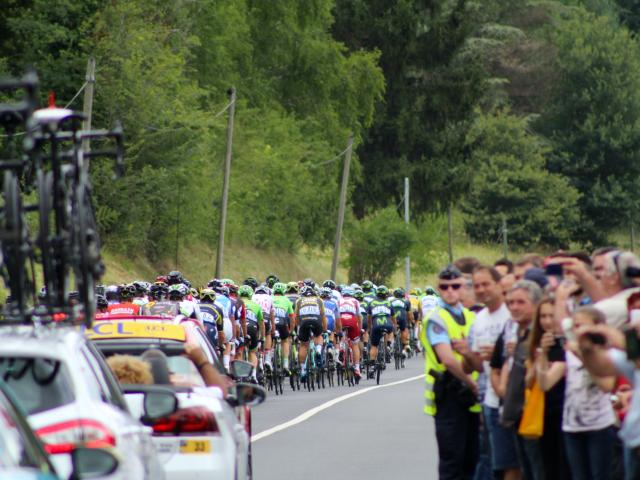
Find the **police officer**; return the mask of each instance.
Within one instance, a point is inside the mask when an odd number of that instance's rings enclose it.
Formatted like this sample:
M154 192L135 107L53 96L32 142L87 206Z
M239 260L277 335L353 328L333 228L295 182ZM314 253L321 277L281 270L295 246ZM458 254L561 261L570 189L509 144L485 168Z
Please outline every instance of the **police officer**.
M440 305L425 318L421 338L425 351L425 413L434 417L439 456L439 479L444 480L472 479L477 460L479 415L477 376L472 367L458 351L462 351L460 343L466 345L466 340L475 317L473 313L461 305L460 296L465 279L457 268L450 265L440 272L438 288L440 295Z

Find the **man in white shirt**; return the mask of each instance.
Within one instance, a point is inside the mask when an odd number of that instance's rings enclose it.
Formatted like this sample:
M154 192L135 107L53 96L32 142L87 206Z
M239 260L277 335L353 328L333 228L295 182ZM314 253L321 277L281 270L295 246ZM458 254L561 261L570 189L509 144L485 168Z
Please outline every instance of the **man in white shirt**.
M471 336L471 350L476 353L477 360L474 365L486 379L486 390L484 394L483 409L483 415L484 423L489 435L492 467L494 472L503 472L503 479L508 480L520 478L520 470L512 431L504 428L498 423L500 400L491 383L489 361L493 353L495 343L510 318L510 313L505 303L500 280L500 275L493 267L481 266L475 269L472 277L475 294L478 301L484 304L485 308L476 314L476 321L472 327Z

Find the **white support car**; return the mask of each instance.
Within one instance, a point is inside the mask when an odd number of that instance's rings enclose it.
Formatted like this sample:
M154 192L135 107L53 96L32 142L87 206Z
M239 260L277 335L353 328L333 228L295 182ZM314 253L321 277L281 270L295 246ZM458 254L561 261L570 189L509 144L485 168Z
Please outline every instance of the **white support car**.
M196 324L189 322L177 324L170 321L146 320L100 320L85 332L106 357L118 354L140 356L150 350L160 351L170 373L171 381L179 401L178 410L173 414L152 423L154 443L157 449L168 480L229 479L251 479L249 449L250 439L243 425L239 423L232 407L223 397L222 391L216 387L206 387L197 369L190 359L183 355L185 342L191 342L205 348L201 343L204 337ZM126 393L133 414L141 412L141 397L135 393ZM125 391L131 392L130 388L125 386Z
M132 416L120 388L101 355L76 327L58 325L0 327L0 376L12 391L26 413L30 425L42 441L60 475L66 479L72 470L71 453L78 446L113 448L121 459L120 467L109 479L164 479L164 473L151 439L151 429L141 424L138 417Z

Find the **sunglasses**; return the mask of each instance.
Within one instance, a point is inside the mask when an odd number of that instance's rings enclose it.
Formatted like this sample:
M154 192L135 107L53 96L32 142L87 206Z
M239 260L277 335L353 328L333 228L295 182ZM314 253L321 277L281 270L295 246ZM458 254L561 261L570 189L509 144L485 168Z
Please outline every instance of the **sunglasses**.
M444 291L449 289L450 288L454 289L452 290L457 290L461 288L462 286L462 284L440 284L439 287L439 289Z

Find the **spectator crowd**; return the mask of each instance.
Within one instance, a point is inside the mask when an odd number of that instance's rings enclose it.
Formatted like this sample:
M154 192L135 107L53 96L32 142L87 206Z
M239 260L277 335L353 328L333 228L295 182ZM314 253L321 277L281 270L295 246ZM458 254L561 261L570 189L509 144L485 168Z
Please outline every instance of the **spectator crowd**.
M442 270L438 276L439 300L435 307L423 313L423 330L421 337L425 352L426 369L425 412L434 417L439 456L439 475L441 479L507 480L600 479L640 480L640 261L634 253L611 248L600 248L590 255L585 252L557 252L547 257L527 254L515 264L504 258L493 265L483 265L474 258L462 258Z

